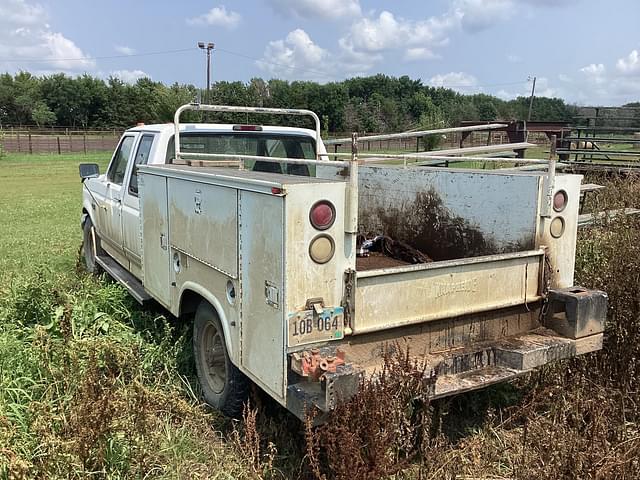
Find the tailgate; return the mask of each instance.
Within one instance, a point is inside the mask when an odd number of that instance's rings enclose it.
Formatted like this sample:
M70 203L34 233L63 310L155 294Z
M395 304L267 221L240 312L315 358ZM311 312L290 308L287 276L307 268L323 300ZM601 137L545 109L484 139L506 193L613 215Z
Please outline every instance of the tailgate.
M541 249L528 251L390 268L356 272L355 306L352 327L354 334L376 331L404 325L486 311L534 302L540 299L545 257L545 251Z

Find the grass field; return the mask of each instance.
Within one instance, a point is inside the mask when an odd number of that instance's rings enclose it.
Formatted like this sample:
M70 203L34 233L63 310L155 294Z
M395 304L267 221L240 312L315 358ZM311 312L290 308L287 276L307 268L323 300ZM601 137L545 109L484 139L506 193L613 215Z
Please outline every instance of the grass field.
M80 239L79 217L81 193L77 164L87 160L98 162L103 170L109 155L9 156L0 159L0 478L347 478L351 480L386 477L398 479L457 478L640 478L640 328L640 223L628 217L581 234L577 259L578 284L603 289L610 295L610 315L604 352L555 365L512 385L500 386L418 408L409 399L411 379L398 372L387 385L370 386L366 394L340 412L325 429L310 431L258 394L242 423L231 423L200 403L192 369L189 326L168 317L161 310L141 310L117 284L87 276L75 267ZM608 185L607 193L594 199L592 208L639 206L640 182L598 179Z
M79 223L79 207L81 200L81 185L78 173L78 164L85 161L99 163L103 172L110 157L107 153L84 155L26 155L12 154L0 160L0 270L1 274L29 273L38 268L47 268L57 271L67 271L73 268L81 234Z
M119 286L105 280L97 280L75 270L81 236L79 221L81 190L77 164L85 161L98 162L103 172L110 154L70 155L6 155L0 162L0 478L77 478L89 475L112 478L166 477L239 478L251 476L242 456L216 432L224 427L224 421L198 403L189 360L189 328L169 322L161 312L142 312Z

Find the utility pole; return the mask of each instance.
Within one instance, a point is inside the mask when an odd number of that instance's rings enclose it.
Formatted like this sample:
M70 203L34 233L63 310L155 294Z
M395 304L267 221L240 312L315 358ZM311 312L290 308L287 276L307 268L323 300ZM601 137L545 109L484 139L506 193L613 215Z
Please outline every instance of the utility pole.
M530 100L528 113L527 122L531 121L533 103L534 99L536 82L536 78L534 75L533 79L533 83ZM531 77L529 77L529 80L531 80Z
M206 94L205 103L210 103L210 93L211 77L210 79L211 73L211 52L214 48L214 43L210 42L207 43L203 42L198 42L198 47L203 50L206 50Z

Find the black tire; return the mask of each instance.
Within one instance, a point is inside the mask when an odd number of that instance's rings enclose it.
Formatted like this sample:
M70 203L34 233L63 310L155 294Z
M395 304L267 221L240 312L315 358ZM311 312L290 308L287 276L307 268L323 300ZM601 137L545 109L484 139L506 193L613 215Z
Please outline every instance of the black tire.
M223 329L219 318L214 308L207 301L202 301L196 311L194 320L193 341L194 355L198 379L201 387L204 399L208 404L231 417L239 417L242 413L243 407L248 398L249 392L249 380L230 360L226 347Z
M99 265L96 263L95 254L99 255L103 255L104 253L101 247L100 239L97 234L90 218L91 217L87 217L83 227L83 254L85 267L88 272L95 275L98 275L103 272Z

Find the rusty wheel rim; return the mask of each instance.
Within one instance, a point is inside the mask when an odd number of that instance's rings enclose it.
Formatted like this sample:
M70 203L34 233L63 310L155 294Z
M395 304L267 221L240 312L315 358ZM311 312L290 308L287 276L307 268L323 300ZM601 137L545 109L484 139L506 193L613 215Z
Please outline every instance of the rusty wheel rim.
M222 334L218 330L212 322L208 322L203 331L203 348L201 352L201 365L203 365L205 370L205 377L209 387L217 394L221 394L225 387L227 375L225 354Z

